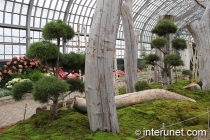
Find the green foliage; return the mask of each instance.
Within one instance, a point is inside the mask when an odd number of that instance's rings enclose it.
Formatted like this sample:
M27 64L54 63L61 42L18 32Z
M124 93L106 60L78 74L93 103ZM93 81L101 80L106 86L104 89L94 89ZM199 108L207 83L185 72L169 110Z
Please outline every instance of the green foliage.
M12 96L14 100L18 101L22 99L24 94L29 93L32 91L33 87L33 82L31 81L22 81L24 82L19 82L15 84L12 88Z
M192 77L192 71L190 70L183 70L182 73L184 76L188 75L190 80Z
M35 101L39 101L41 103L47 103L49 99L56 100L65 92L69 89L69 85L64 81L58 80L58 78L51 76L45 76L39 80L34 84L33 95Z
M134 87L136 91L141 91L145 90L149 88L149 84L145 81L139 81L135 83Z
M44 26L42 30L42 34L43 38L47 40L54 39L58 39L63 38L64 40L65 41L70 39L73 38L74 34L75 34L73 28L61 20L56 20L58 21L53 21L49 22Z
M178 49L176 50L181 50L179 49L183 50L187 48L187 44L185 39L181 38L177 38L172 40L172 44L173 48Z
M168 34L171 33L176 33L177 29L177 27L172 21L168 20L160 20L152 30L152 31L150 32L155 33L159 36L163 36Z
M144 58L146 62L145 61L146 64L155 65L154 61L155 63L155 61L159 61L160 59L158 55L154 54L150 54L144 57Z
M177 66L184 65L183 61L182 61L180 56L175 54L171 54L169 55L164 58L164 62L172 66Z
M66 81L69 85L69 89L71 92L78 91L82 93L83 93L85 88L84 87L84 83L81 79L77 78L69 78L71 79L67 79Z
M84 73L85 65L85 56L84 54L80 54L73 52L72 52L68 54L64 54L61 59L61 61L65 70L65 68L68 69L78 71L80 68L83 74Z
M1 89L0 87L0 98L3 97L11 95L11 91L6 89Z
M36 58L40 60L41 61L46 61L50 60L55 59L58 57L60 52L59 51L58 47L54 44L46 41L41 41L43 42L36 42L30 45L29 49L27 51L26 56L30 58Z
M162 48L166 45L168 41L167 40L167 39L160 37L157 38L153 40L152 39L151 46L154 48L161 49Z
M119 95L126 94L126 88L124 87L122 87L118 89Z

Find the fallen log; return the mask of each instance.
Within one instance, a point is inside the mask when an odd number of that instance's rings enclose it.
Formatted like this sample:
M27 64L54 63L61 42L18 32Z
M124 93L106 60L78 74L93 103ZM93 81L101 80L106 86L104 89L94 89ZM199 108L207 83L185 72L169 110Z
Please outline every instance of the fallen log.
M149 101L161 99L176 100L188 100L192 102L196 102L195 100L179 94L162 89L149 89L151 90L146 90L138 92L123 94L124 95L119 95L115 96L115 101L116 107L117 109L129 106L136 104L137 104ZM72 103L71 108L72 110L76 110L82 112L87 112L86 102L86 98L74 97L74 99Z

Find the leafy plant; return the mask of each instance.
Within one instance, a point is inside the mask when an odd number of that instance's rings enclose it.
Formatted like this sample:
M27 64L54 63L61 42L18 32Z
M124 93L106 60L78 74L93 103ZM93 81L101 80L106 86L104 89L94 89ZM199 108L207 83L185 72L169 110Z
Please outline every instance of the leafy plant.
M18 101L22 99L24 94L28 93L32 93L31 92L33 88L33 83L32 81L24 80L26 81L19 82L15 84L12 88L12 96L14 100Z
M83 74L84 73L85 65L85 56L86 55L73 52L68 53L70 54L64 54L61 59L62 64L65 69L67 69L74 70L78 72L80 68Z
M149 84L145 81L139 81L135 83L134 87L136 91L141 91L145 90L149 88Z
M5 84L5 87L9 89L13 89L11 88L17 83L28 81L29 83L30 79L23 79L19 78L15 78Z
M1 89L0 87L0 98L3 97L11 95L11 91L6 89Z

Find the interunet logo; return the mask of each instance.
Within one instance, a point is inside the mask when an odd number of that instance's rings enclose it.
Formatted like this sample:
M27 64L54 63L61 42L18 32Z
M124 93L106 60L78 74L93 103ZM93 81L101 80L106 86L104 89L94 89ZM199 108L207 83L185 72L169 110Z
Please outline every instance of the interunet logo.
M135 133L137 136L205 136L207 135L207 131L205 130L189 130L185 131L183 128L179 130L163 130L165 129L156 130L152 128L151 130L145 130L147 129L140 130L136 130Z

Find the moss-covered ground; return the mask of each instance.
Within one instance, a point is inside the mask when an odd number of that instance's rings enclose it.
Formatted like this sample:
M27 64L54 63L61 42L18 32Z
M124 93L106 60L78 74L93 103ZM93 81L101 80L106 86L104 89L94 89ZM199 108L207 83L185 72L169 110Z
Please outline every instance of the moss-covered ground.
M190 90L184 89L182 88L191 82L184 80L180 80L178 86L174 84L169 86L169 90L194 99L197 101L196 103L185 101L159 100L138 104L117 110L119 122L120 130L121 131L119 134L103 132L99 131L95 132L90 131L89 126L87 114L83 114L76 112L71 111L70 109L66 110L59 109L59 117L54 120L51 116L51 112L48 111L33 115L32 117L0 132L0 140L135 140L142 137L142 133L139 137L135 133L136 130L141 130L143 133L143 130L160 129L164 122L166 126L175 124L166 128L168 130L184 130L185 133L188 130L206 130L208 127L206 108L210 108L210 91ZM180 136L174 136L172 137L166 137L166 140L190 140L194 137ZM144 140L163 140L163 136L155 137L157 136L148 136L141 139ZM151 88L162 88L161 85L152 85ZM187 121L184 121L192 117L196 117ZM183 121L183 123L176 123Z

